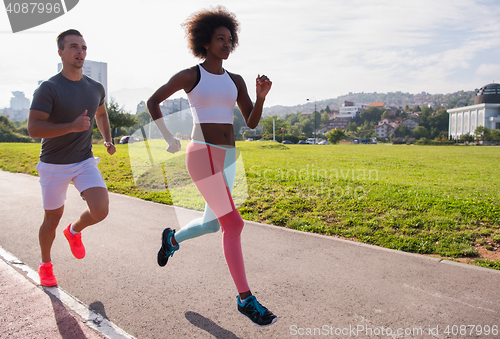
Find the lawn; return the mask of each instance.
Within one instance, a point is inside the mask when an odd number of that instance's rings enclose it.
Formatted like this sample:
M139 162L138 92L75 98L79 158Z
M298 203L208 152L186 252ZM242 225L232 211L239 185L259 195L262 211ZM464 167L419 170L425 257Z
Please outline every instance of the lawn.
M237 164L237 176L234 195L244 219L282 226L304 231L336 236L403 251L439 256L499 269L500 237L500 153L499 147L457 146L356 145L284 145L268 142L237 142L241 155ZM159 140L151 140L146 148L144 143L117 146L118 152L113 156L106 155L103 145L94 145L94 154L101 158L100 166L110 191L162 203L197 209L203 208L203 201L192 184L185 170L183 152L172 155L164 151L165 143ZM0 144L0 168L14 172L22 172L36 175L35 167L40 144Z

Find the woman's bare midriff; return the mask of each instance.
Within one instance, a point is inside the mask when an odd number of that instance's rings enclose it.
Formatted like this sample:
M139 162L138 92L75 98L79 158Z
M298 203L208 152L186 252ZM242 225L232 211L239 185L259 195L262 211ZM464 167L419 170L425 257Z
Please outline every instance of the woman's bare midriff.
M193 126L192 137L193 140L199 141L221 146L230 147L235 147L235 138L233 124L202 123L200 124L196 124Z

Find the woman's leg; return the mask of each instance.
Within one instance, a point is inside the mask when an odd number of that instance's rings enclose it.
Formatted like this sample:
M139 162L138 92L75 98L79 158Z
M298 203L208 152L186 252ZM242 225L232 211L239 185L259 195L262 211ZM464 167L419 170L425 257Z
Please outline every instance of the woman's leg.
M205 234L212 233L219 231L220 225L215 215L206 202L203 217L198 218L193 220L180 229L174 236L176 243L180 243L186 240L201 236Z
M244 293L250 290L247 283L241 246L241 240L240 236L243 226L243 221L235 206L231 195L231 191L226 184L226 180L224 176L224 169L226 161L226 150L219 147L192 142L188 145L186 159L186 164L190 175L198 189L205 199L208 205L218 219L223 233L223 245L224 253L229 270L239 293Z
M204 216L193 220L180 229L174 236L174 245L175 245L184 241L190 239L210 233L214 233L220 230L220 226L219 221L207 203L205 204ZM230 192L232 193L236 172L236 148L228 148L226 151L223 175Z

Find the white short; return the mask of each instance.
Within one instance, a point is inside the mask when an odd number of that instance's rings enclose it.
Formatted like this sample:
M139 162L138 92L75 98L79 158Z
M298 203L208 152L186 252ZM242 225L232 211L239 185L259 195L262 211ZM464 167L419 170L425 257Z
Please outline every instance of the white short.
M39 174L39 181L41 185L42 192L43 206L44 210L54 210L63 206L66 199L66 191L71 181L80 193L80 194L88 188L99 187L107 188L103 178L97 166L101 159L97 158L90 158L81 162L72 164L52 164L41 162L37 164L36 169Z

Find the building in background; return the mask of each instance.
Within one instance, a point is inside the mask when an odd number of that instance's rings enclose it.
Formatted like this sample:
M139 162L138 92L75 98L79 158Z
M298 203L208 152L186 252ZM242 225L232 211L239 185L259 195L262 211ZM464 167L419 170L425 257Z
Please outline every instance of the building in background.
M478 126L483 126L489 129L495 129L500 130L500 84L493 83L485 86L478 90L475 97L474 105L456 108L447 110L449 114L449 138L456 140L460 139L460 135L473 134Z
M412 119L408 118L409 119L405 119L402 123L402 125L407 127L410 131L412 131L417 127L420 125L416 119Z
M330 119L328 123L326 125L320 132L325 133L329 132L334 129L340 129L345 130L347 126L351 119L349 118L339 118L335 117L334 119Z
M103 86L105 90L106 94L106 100L108 100L107 76L107 63L103 62L98 62L89 60L85 60L82 70L83 74L84 74L96 81L100 82ZM62 63L58 63L58 72L60 72L62 68Z
M172 113L185 110L190 109L189 102L187 99L180 97L181 98L172 99L168 99L162 102L163 103L159 106L163 114L166 115L172 114ZM190 110L189 113L190 115Z
M393 125L384 121L382 121L376 126L375 127L375 133L378 138L389 138L391 134L393 134L396 129Z
M371 106L364 104L360 104L348 101L344 101L344 102L339 109L339 113L334 117L339 118L346 118L350 119L354 118L358 116L362 110L368 109Z
M385 102L374 102L370 104L370 107L376 107L381 109L385 109Z
M10 100L10 108L6 108L2 110L1 115L7 116L9 120L25 121L28 117L30 105L30 99L26 98L23 92L19 91L14 91L11 93L15 96Z

